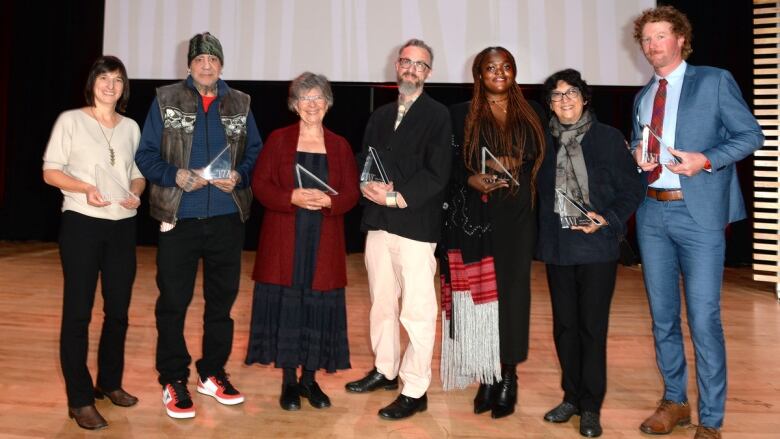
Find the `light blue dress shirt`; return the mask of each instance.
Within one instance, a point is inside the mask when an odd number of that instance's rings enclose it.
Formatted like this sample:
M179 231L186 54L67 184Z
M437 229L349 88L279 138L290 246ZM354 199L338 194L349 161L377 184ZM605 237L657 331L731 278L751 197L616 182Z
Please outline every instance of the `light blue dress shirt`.
M675 138L677 115L684 75L688 64L684 61L671 73L665 77L667 81L665 111L664 115L662 139L667 146L675 148ZM659 178L649 186L655 188L676 189L681 188L679 176L668 170L663 164L671 162L675 159L662 145L659 162L663 168ZM658 89L658 81L663 78L655 73L655 82L641 100L639 108L639 117L640 125L650 125L655 96Z

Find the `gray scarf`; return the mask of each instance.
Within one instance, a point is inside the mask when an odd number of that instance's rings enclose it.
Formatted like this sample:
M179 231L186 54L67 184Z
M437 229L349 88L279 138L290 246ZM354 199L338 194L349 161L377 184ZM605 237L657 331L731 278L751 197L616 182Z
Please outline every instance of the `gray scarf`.
M557 117L552 117L549 123L552 135L557 139L560 146L557 155L555 187L573 199L589 206L588 176L581 145L582 139L591 126L592 118L589 111L585 111L577 122L568 126L561 124ZM554 211L562 217L576 217L581 215L575 207L568 203L555 203Z

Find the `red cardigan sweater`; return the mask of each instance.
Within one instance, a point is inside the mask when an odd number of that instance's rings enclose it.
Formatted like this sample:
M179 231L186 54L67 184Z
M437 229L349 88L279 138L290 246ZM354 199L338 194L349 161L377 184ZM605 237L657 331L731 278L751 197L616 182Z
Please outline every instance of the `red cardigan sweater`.
M291 286L294 260L296 213L298 207L291 203L292 190L297 186L293 178L300 124L296 123L272 132L260 153L253 172L252 189L255 197L264 208L264 212L256 255L253 278L257 282ZM328 184L340 194L332 197L331 208L319 211L323 214L312 289L322 291L345 287L347 283L345 261L346 257L343 215L357 203L360 193L355 159L350 144L343 138L324 128L324 138L328 169Z

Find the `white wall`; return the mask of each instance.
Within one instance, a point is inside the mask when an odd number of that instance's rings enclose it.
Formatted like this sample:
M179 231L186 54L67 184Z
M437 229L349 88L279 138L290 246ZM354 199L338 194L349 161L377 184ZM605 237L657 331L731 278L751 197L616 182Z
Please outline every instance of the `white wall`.
M247 80L288 80L305 70L323 73L332 81L378 82L395 81L391 65L400 44L412 37L421 38L433 47L435 56L432 82L471 83L470 66L476 53L487 46L500 45L510 50L518 60L518 83L539 83L552 72L567 67L577 68L592 85L640 85L646 82L651 73L632 37L632 20L644 9L656 6L653 0L262 0L106 0L104 53L119 56L125 63L132 79L176 79L186 76L187 41L196 33L209 31L221 40L225 55L224 78Z

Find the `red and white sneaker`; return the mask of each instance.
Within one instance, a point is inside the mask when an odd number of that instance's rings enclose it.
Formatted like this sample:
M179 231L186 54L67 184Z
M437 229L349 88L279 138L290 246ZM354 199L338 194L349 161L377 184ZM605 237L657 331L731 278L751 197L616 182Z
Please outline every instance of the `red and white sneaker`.
M222 372L215 375L209 376L204 379L199 379L197 387L198 393L214 397L219 403L226 405L235 405L244 402L244 397L230 382L226 373Z
M168 416L178 419L185 419L195 417L195 408L185 381L176 381L176 382L165 384L162 391L162 400Z

